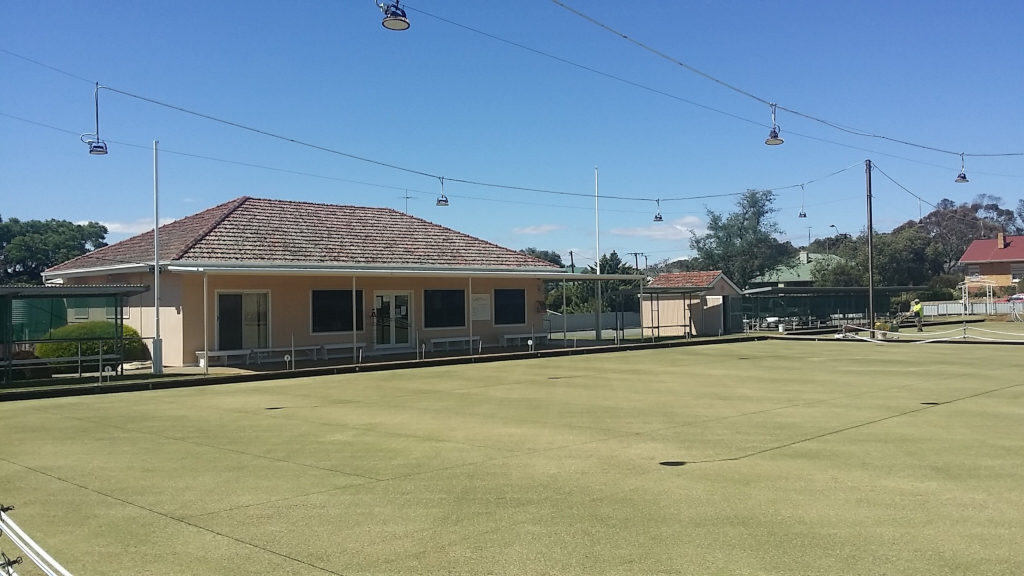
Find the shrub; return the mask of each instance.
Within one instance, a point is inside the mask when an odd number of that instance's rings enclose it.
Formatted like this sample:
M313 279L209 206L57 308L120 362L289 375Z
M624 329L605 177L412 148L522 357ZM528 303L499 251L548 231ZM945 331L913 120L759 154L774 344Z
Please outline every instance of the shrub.
M71 324L50 331L43 339L62 340L77 340L69 342L44 342L36 345L36 354L42 358L77 357L80 343L82 356L98 355L100 351L100 342L103 341L104 354L108 354L114 351L114 343L111 339L115 338L115 326L114 322L97 321ZM123 326L123 361L150 360L150 352L135 329L129 326Z

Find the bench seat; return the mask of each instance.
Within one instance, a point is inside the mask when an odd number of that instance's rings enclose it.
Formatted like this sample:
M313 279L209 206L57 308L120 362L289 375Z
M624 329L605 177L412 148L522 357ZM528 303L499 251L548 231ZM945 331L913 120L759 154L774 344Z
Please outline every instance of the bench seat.
M429 341L430 345L430 349L432 352L436 350L438 344L444 344L444 350L452 350L452 344L458 344L460 349L463 348L468 348L472 349L472 345L480 340L480 336L455 336L453 337L447 337L431 338Z
M345 342L327 343L320 346L323 359L327 360L332 358L331 352L337 350L344 350L361 349L366 346L366 342ZM336 356L341 357L341 353Z
M216 358L221 358L222 365L226 365L231 357L239 357L248 365L252 351L251 349L234 349L232 350L211 350L207 352L201 350L196 352L199 367L206 367L208 358L211 361Z
M528 341L532 339L535 345L546 343L547 339L547 334L533 334L525 333L523 334L506 334L502 335L502 346L519 346L526 345Z

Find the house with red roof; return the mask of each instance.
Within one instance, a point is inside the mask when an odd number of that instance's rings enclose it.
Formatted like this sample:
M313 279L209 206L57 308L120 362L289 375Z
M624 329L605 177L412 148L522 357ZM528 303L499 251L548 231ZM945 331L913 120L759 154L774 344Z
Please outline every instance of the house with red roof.
M982 276L997 286L1008 286L1019 283L1024 277L1024 236L1007 236L1000 231L995 238L974 240L959 260L965 266L967 278Z
M662 274L654 278L641 295L641 319L643 327L652 331L655 336L708 336L742 331L742 302L741 291L721 270L715 271L694 271Z
M285 353L300 358L357 357L358 353L385 353L501 345L524 335L542 331L545 310L543 280L565 278L566 272L552 264L392 209L241 197L159 227L159 316L164 366L179 366L210 362L251 362L282 358ZM43 274L47 282L71 285L148 284L154 281L154 236L151 230L52 267ZM124 322L146 336L154 334L156 317L152 291L126 299Z

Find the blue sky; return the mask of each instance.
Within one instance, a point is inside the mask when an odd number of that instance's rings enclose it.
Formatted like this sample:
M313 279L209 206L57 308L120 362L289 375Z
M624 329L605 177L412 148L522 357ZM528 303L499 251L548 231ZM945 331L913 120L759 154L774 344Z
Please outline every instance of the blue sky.
M179 218L239 196L392 207L517 250L529 246L576 255L576 265L592 263L595 251L595 166L598 170L600 252L645 252L650 262L689 255L690 230L703 231L707 209L728 213L746 188L777 188L776 218L795 245L839 232L856 233L865 226L865 158L923 201L874 172L874 225L883 232L930 209L941 197L964 203L979 194L999 196L1010 207L1024 196L1024 156L965 156L969 184L954 184L961 156L852 134L780 109L776 118L786 144L765 146L772 116L767 102L844 127L967 155L1024 153L1024 2L765 2L564 0L565 4L634 40L625 39L548 0L489 1L421 0L403 4L413 25L404 33L385 30L373 0L311 0L300 2L38 1L0 4L0 126L6 138L0 157L0 213L4 218L94 220L108 225L112 242L152 227L152 140L159 140L160 219ZM78 134L94 131L93 82L113 88L99 91L100 134L111 150L107 156L89 156ZM148 99L280 136L276 138L160 105ZM749 94L742 94L685 68L682 62ZM441 175L450 207L435 207ZM658 198L665 222L653 222Z

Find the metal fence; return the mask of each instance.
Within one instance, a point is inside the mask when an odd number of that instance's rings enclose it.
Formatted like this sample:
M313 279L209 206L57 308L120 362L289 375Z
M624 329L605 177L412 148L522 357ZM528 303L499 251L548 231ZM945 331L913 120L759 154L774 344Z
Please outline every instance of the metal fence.
M997 302L971 301L966 308L962 301L948 301L923 304L924 316L944 316L977 315L981 316L992 315L1011 315L1024 313L1024 302Z

